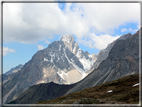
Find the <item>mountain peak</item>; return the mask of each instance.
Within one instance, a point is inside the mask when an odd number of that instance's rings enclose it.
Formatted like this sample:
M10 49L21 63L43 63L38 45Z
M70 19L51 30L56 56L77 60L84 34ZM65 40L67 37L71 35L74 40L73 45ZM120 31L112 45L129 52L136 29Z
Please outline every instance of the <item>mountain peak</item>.
M69 34L66 34L61 37L61 41L63 41L65 43L70 43L74 42L74 36Z
M119 37L117 40L125 40L132 35L130 34L132 33L129 33L125 34Z
M69 34L66 34L62 36L60 41L62 41L66 47L68 47L71 52L73 52L73 49L76 42L75 43L74 36Z

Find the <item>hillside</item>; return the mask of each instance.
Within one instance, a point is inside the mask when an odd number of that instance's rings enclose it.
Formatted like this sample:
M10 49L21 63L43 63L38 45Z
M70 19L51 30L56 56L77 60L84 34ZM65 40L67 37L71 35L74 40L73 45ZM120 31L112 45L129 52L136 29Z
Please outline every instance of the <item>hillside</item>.
M60 97L59 97L55 99L46 101L47 100L41 101L37 104L138 104L139 102L139 75L137 74L135 74L133 75L126 76L116 80L110 82L104 83L98 86L93 87L84 89L84 90L73 93Z
M70 85L60 85L53 82L49 82L51 83L44 83L36 85L31 86L24 92L19 96L18 97L18 98L10 102L9 104L34 104L38 102L46 99L47 100L56 98L62 96L71 88L76 84Z

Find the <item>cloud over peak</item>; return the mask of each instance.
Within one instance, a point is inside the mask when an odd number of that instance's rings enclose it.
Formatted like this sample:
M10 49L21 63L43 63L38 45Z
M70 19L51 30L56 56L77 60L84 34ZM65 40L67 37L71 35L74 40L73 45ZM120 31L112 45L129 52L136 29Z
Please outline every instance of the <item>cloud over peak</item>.
M140 7L139 3L65 3L65 5L63 9L61 9L60 5L57 3L4 3L3 8L3 17L4 41L10 41L8 42L14 41L24 43L33 43L46 39L50 39L54 38L55 35L62 35L66 33L76 35L77 39L83 40L87 43L88 42L82 39L84 38L91 33L98 34L105 34L108 36L95 36L98 40L98 38L105 37L110 38L109 34L113 35L113 30L119 27L119 26L129 22L131 23L135 23L139 24L140 20ZM93 40L92 39L93 46L98 46L96 47L100 49L105 46L103 46L99 47L97 41ZM99 39L100 43L103 38ZM122 32L127 30L123 29Z
M90 48L96 48L100 50L103 49L105 49L109 43L111 43L115 40L121 36L115 35L117 36L112 36L108 34L106 34L96 35L95 33L91 33L88 38L90 39L79 40L80 45L81 44L85 44L84 45L89 47Z
M38 49L39 50L43 50L45 47L41 45L37 45Z

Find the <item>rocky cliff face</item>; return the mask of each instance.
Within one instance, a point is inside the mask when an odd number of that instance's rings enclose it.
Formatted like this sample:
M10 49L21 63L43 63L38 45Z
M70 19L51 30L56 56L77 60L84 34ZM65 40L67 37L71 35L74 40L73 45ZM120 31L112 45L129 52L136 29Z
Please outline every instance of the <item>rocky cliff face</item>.
M69 90L66 94L68 94L74 92L79 91L86 88L96 86L100 84L114 80L127 75L134 74L138 74L139 72L139 31L133 35L130 35L127 37L126 38L122 36L122 40L121 38L117 40L114 42L112 47L109 53L108 52L108 57L99 64L97 68L93 71L85 78L79 82L76 86Z
M77 43L77 42L74 41L74 37L70 35L64 35L61 39L60 41L55 41L49 45L46 49L38 51L32 58L31 60L24 65L20 71L13 74L12 73L8 81L6 81L3 85L3 99L4 103L6 103L14 99L32 85L43 83L47 83L52 82L59 84L71 84L79 81L84 78L87 74L86 72L89 68L90 70L91 65L94 62L91 57L88 56L91 55L87 52L83 52L79 47Z
M101 62L107 58L110 51L114 45L116 41L121 40L125 40L132 35L130 34L132 33L127 33L129 34L125 34L121 36L119 36L121 37L109 44L108 45L105 49L100 50L100 51L97 56L96 60L92 67L92 69L94 69L98 67Z

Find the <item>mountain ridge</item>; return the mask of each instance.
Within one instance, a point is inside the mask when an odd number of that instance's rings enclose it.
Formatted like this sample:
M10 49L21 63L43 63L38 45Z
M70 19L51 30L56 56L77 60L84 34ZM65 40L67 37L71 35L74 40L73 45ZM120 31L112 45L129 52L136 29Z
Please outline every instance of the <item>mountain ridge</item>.
M20 64L18 65L17 66L12 68L8 71L5 73L4 74L6 75L15 73L19 71L19 69L20 71L23 66L24 65Z
M124 39L116 40L116 41L110 51L107 58L100 63L98 67L91 72L87 77L82 80L74 87L67 92L66 95L70 93L79 91L84 89L90 87L96 86L101 84L107 82L114 80L127 75L134 74L138 74L139 72L139 31L132 35L127 38L128 39ZM122 60L119 60L120 59Z

